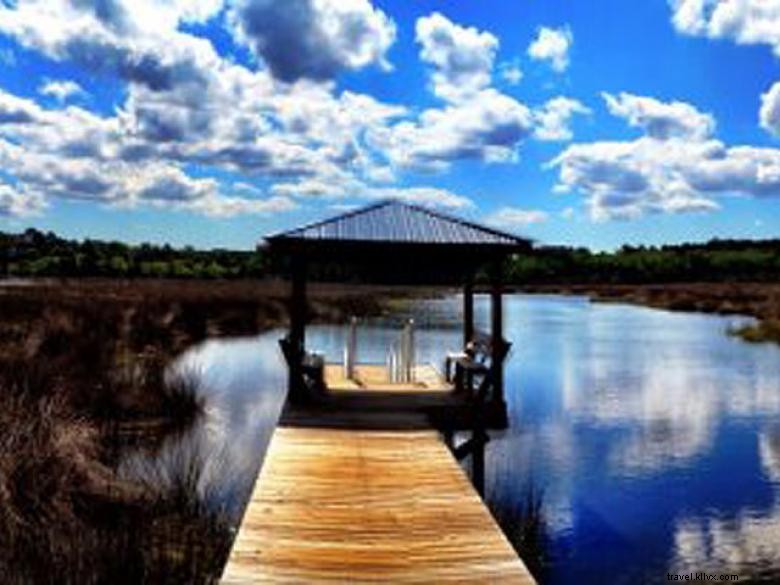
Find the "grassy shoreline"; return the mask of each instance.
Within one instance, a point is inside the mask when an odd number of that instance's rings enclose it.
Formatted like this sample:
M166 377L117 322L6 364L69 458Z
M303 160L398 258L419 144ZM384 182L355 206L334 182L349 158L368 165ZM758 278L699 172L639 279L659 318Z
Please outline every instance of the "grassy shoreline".
M740 327L729 333L753 343L771 342L780 343L780 284L770 283L675 283L671 284L613 285L609 284L533 285L519 287L517 291L533 294L584 295L596 302L618 302L676 311L696 312L727 315L742 315L757 318L757 323Z
M256 334L286 323L286 284L275 282L122 281L89 279L36 281L0 287L0 572L6 583L114 583L163 582L212 583L217 580L233 537L224 517L203 505L195 494L203 461L184 462L187 474L168 483L130 481L122 477L118 467L122 449L142 449L154 454L167 438L185 430L202 415L205 399L195 381L166 378L165 367L176 354L207 338ZM352 294L343 288L324 286L311 290L311 320L332 322L379 311L380 290Z

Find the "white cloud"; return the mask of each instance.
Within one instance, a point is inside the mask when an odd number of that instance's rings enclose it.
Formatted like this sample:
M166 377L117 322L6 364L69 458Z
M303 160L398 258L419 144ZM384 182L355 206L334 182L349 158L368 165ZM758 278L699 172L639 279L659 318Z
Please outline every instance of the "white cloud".
M15 96L0 89L0 125L17 124L23 124L31 122L39 116L42 110L39 106L32 101Z
M632 117L634 110L623 104L613 112L645 130L646 134L636 140L574 144L565 149L550 165L559 170L558 192L575 191L585 195L592 219L635 218L647 213L672 213L713 210L719 207L718 198L723 196L780 197L780 149L735 146L729 147L706 134L715 125L709 118L688 104L650 102L640 103L661 103L660 127L655 116ZM686 124L667 114L673 111L684 111L688 113L690 124Z
M674 137L700 139L711 136L715 129L715 119L709 114L700 112L689 104L680 101L664 102L653 98L633 95L622 91L617 97L607 93L602 94L610 113L615 116L623 118L632 126L642 130L649 136L660 139L665 139Z
M523 78L524 75L517 60L504 62L499 65L498 70L501 79L511 86L515 86L519 84Z
M263 199L256 199L225 195L211 195L194 201L185 208L202 213L211 217L228 218L240 215L252 214L265 215L292 211L298 208L297 203L289 198L280 196L274 196Z
M366 0L287 0L280 2L273 0L236 0L232 5L228 18L237 39L249 47L257 56L262 58L276 77L284 81L290 82L303 78L322 80L331 79L343 70L356 70L372 64L389 67L384 55L395 40L396 30L394 22L382 11Z
M181 24L206 21L221 10L222 0L196 2L172 1L158 7L156 2L120 0L95 4L55 0L0 5L0 32L13 36L20 44L55 59L126 81L127 97L114 116L100 117L80 107L47 110L33 101L0 91L0 156L10 177L39 196L76 198L117 205L151 204L172 207L183 207L218 215L258 212L270 205L258 199L222 195L220 185L208 177L216 172L266 179L272 182L294 179L326 180L334 176L395 179L391 170L366 144L364 136L370 129L406 114L404 107L384 104L369 96L348 92L337 94L333 84L302 79L294 84L279 82L265 69L254 71L219 56L209 41L182 30ZM343 44L371 35L374 24L394 33L394 25L365 1L333 2L314 0L310 4L317 34L331 35L333 45L315 47L318 52L333 50L346 68L361 66L361 47ZM40 88L44 93L64 97L76 88L67 81L56 81ZM187 169L196 167L205 178L192 178ZM273 199L279 210L284 199ZM306 28L288 33L307 34Z
M472 200L464 196L452 192L446 189L421 186L423 187L376 187L367 191L370 197L378 199L397 199L420 205L431 207L466 208L471 208L475 206Z
M217 193L218 187L217 181L211 178L198 179L190 177L178 167L166 165L153 165L142 169L144 170L136 177L131 176L127 183L127 191L140 200L146 200L168 202L186 202L213 196Z
M10 185L0 182L0 217L6 216L17 217L24 217L37 214L45 207L45 201L40 195L24 193Z
M550 218L547 212L539 210L530 210L513 207L503 207L488 216L485 220L489 223L496 226L509 228L527 226L533 224L544 223Z
M544 141L562 141L571 140L573 135L570 126L571 118L577 114L588 115L592 111L576 99L560 96L550 100L533 112L536 123L533 135L538 139Z
M719 39L729 39L743 45L764 44L772 47L776 55L780 57L780 1L776 0L669 0L673 12L672 21L678 31L687 35Z
M760 126L773 135L780 137L780 81L778 81L765 93L761 97L761 105L759 115Z
M466 102L450 105L442 109L424 110L416 121L404 121L388 129L381 129L374 133L374 143L381 147L395 164L406 167L434 170L446 169L452 162L460 160L481 160L485 162L502 162L515 160L518 144L531 133L533 120L531 113L527 107L514 99L491 88L483 90Z
M279 183L273 186L272 191L275 195L287 197L314 197L328 199L397 199L421 205L437 207L454 208L469 208L474 207L473 201L467 197L442 188L426 186L397 187L368 183L349 177L335 177L328 181L316 179L305 179L297 182Z
M423 60L430 64L431 86L443 105L418 111L339 88L331 79L341 71L385 63L385 53L395 37L395 24L367 0L294 0L288 3L240 0L226 7L221 0L188 1L116 0L100 3L32 0L22 3L0 3L0 33L13 37L20 45L48 57L121 82L124 99L110 116L72 105L51 108L0 90L0 164L16 190L30 201L68 197L113 206L153 206L221 216L289 210L305 197L368 199L392 196L428 205L467 207L474 204L468 197L430 185L413 185L405 170L442 170L457 161L516 162L520 145L540 123L547 135L566 135L568 116L563 106L537 119L527 106L491 86L497 39L490 33L458 25L437 14L419 20L417 33ZM230 27L260 58L249 66L220 55L211 43L185 24L203 23L219 15L213 23ZM73 81L59 80L42 85L40 92L65 100L77 90ZM225 187L243 181L264 186L259 193ZM280 17L270 25L260 17L271 14Z
M65 102L68 98L85 94L83 88L77 83L71 80L48 80L37 89L41 95L52 97L61 102Z
M567 26L556 29L545 27L540 27L537 32L537 37L529 46L527 52L530 58L543 61L548 61L555 72L563 72L568 68L570 61L569 52L574 39L570 28Z
M499 45L498 39L490 33L471 27L464 27L454 23L439 13L435 13L418 19L416 25L416 41L422 45L420 54L421 60L434 66L432 78L433 91L438 96L449 101L457 101L474 95L484 88L490 85L494 58Z
M221 8L221 1L213 0L198 2L173 1L162 3L151 0L118 0L110 2L72 2L65 0L32 0L22 3L0 3L0 32L16 39L22 46L36 50L56 60L73 62L92 72L115 75L158 89L169 88L182 80L193 79L218 61L209 41L181 32L178 26L183 23L202 22Z
M495 55L499 45L498 39L490 33L454 23L437 12L417 20L416 38L421 47L420 56L423 61L431 64L430 87L434 94L445 102L443 107L423 109L415 118L406 117L393 125L375 128L368 134L370 145L382 153L396 167L414 169L420 171L444 171L455 161L476 160L488 163L516 161L519 144L532 133L533 117L528 107L514 98L499 91L491 85Z
M29 100L0 91L0 148L7 172L47 197L79 198L118 205L134 205L144 201L166 204L195 198L205 183L188 180L182 165L197 165L208 172L215 169L278 180L303 177L322 181L336 175L394 179L393 173L366 150L362 136L372 125L383 125L406 112L403 108L382 104L371 97L347 92L336 97L326 85L303 83L280 86L262 72L254 73L235 65L218 61L218 67L204 75L198 84L182 83L170 89L156 91L143 84L131 83L128 98L115 117L102 118L78 107L48 110ZM259 203L208 197L208 203L190 207L198 211L225 215L243 210L249 213L263 209ZM128 188L127 177L153 184L146 189ZM164 182L154 163L164 164L170 173Z

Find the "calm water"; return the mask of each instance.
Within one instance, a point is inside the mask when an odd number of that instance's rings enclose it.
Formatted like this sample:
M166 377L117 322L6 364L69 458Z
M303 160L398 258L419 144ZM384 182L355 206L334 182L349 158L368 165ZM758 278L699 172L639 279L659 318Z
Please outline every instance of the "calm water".
M544 514L547 519L551 563L545 583L664 583L667 572L726 571L748 578L780 581L780 347L746 344L725 334L727 327L741 319L660 311L629 306L594 304L579 298L514 296L506 299L505 334L514 344L505 372L511 428L490 442L487 455L487 498L493 507L512 507L523 500L530 484L543 491ZM211 342L184 357L190 367L200 368L214 397L203 425L193 431L204 451L221 453L220 464L204 483L240 511L281 404L285 379L274 332L249 341ZM460 346L460 301L456 297L415 304L408 313L418 322L418 360L439 364L445 351ZM398 338L399 323L363 324L359 331L360 361L384 361L390 344ZM343 327L321 326L308 329L307 346L340 361L346 332ZM477 326L488 328L488 303L478 297L476 309Z
M135 479L163 483L189 474L193 468L197 469L199 495L216 510L225 513L233 525L237 528L283 405L286 394L287 376L284 361L277 348L278 331L255 338L208 341L186 352L172 365L172 369L196 376L200 383L199 390L206 395L205 412L194 426L181 435L170 437L158 451L135 450L126 454L120 466L120 473Z

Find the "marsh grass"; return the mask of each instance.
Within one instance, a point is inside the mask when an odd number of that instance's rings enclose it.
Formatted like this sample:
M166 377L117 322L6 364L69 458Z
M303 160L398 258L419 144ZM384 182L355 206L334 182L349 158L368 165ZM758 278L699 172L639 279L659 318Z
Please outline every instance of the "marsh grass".
M147 360L134 356L121 367L114 363L116 344L105 327L84 328L86 321L61 316L49 318L51 329L29 341L22 351L31 351L31 360L22 355L0 361L0 572L3 584L176 583L216 583L232 537L220 512L198 503L199 493L191 484L205 460L194 452L190 462L178 461L178 467L189 471L170 482L133 481L120 476L114 467L122 447L115 444L116 435L109 430L143 422L147 436L152 428L158 444L190 426L204 411L204 396L195 376L187 372L165 375L164 361L155 354Z
M729 329L729 333L746 341L752 343L765 343L769 342L780 343L780 321L776 320L759 321L758 323Z
M13 376L4 377L0 391L0 515L0 573L4 584L167 583L215 583L227 556L232 537L226 516L218 506L211 506L203 488L204 468L215 463L198 450L177 450L175 457L161 458L132 480L120 474L102 460L102 438L96 425L74 411L55 376L34 367L28 374L16 367Z
M0 288L0 584L59 584L216 583L232 542L228 516L205 480L204 470L218 464L219 457L193 449L170 454L165 446L187 433L205 410L204 393L191 373L166 374L166 364L181 350L209 336L254 334L284 323L287 288L278 284L253 282L63 281ZM342 321L349 315L377 311L377 295L346 293L343 288L327 289L312 294L311 309L313 320ZM148 456L144 468L121 474L120 467L130 451Z
M543 502L545 494L530 481L521 497L515 499L511 498L495 499L488 502L488 506L502 530L513 547L537 580L543 580L544 574L549 561L549 550L547 520L545 516Z

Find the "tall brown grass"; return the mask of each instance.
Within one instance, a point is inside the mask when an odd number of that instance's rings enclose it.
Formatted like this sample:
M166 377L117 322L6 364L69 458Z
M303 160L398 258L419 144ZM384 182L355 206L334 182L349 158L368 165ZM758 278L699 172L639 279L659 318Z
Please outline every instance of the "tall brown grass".
M232 539L226 516L203 486L203 468L214 464L213 457L195 451L178 453L174 461L159 460L129 476L119 472L118 465L127 449L160 450L171 434L184 432L204 412L204 395L194 376L166 374L166 364L181 350L209 336L253 334L285 322L286 286L276 283L232 282L96 281L38 282L32 286L0 287L0 580L3 584L54 583L61 584L216 583ZM344 294L344 289L325 287L312 293L312 318L339 321L354 313L376 312L380 304L377 295Z
M16 365L3 367L0 376L0 567L3 583L216 583L232 537L225 517L201 502L197 482L205 460L195 451L189 461L177 462L177 468L187 470L168 482L123 480L104 458L99 424L78 413L68 399L69 393L57 373L41 366ZM186 393L191 391L189 383L183 382Z

